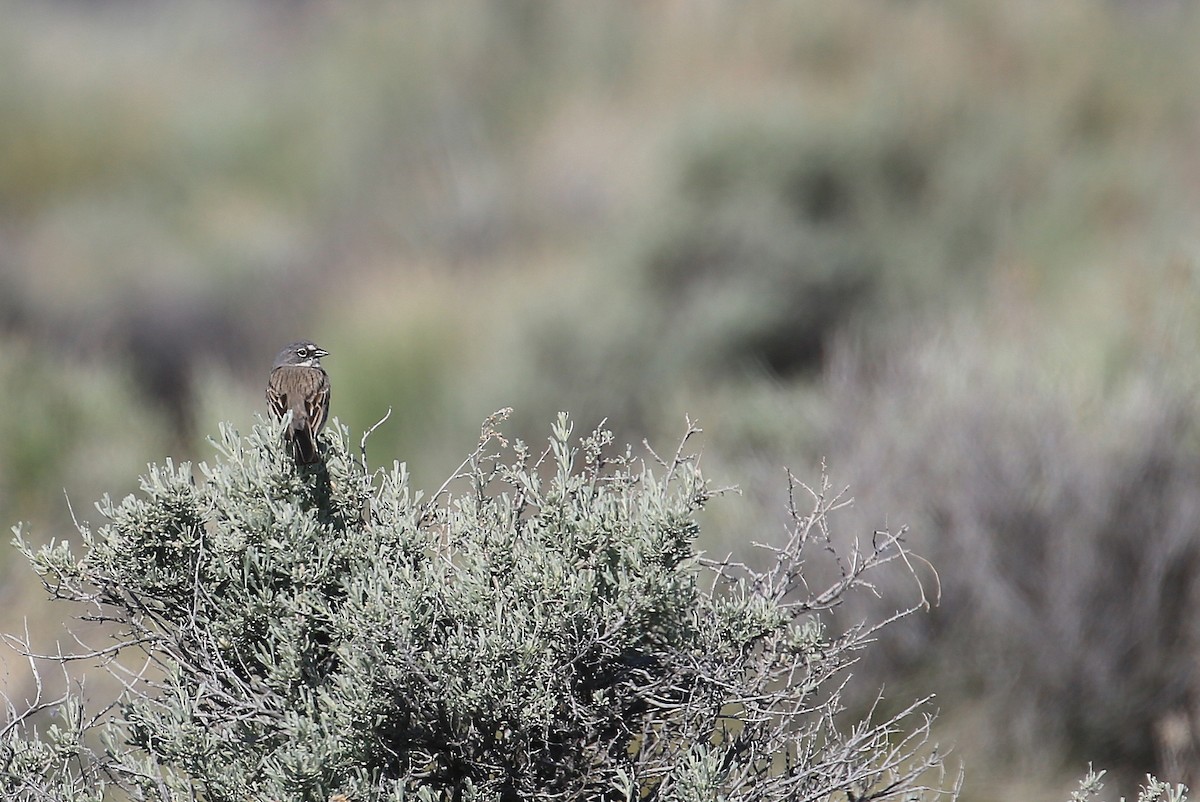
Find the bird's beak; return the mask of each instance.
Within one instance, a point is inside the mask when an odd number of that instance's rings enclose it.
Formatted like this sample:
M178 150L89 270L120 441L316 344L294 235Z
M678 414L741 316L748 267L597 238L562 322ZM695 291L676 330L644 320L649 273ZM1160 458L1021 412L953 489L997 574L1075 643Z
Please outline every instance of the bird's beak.
M315 353L316 357L321 358L329 355L329 352L323 349L318 348Z

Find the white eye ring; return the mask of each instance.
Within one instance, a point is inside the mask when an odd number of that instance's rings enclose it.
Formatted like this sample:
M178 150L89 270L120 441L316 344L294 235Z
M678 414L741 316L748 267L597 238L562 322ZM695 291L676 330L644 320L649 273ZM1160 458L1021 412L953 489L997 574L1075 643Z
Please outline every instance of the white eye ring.
M302 348L297 351L298 356L302 358L308 358L308 348Z

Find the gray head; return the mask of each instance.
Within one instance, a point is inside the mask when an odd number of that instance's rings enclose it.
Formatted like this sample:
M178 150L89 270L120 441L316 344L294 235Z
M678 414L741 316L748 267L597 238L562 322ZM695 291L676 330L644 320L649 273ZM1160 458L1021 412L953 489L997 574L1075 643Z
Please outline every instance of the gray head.
M328 355L328 352L310 341L305 340L292 343L284 347L276 357L273 368L287 365L311 367L320 367L320 358Z

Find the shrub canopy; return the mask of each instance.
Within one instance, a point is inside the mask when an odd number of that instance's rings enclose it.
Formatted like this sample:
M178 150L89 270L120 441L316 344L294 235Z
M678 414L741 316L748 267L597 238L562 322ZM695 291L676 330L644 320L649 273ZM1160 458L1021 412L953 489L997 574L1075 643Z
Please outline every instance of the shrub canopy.
M899 537L877 531L869 547L832 537L827 519L847 501L824 485L810 492L811 511L791 510L791 526L762 571L697 553L698 513L714 494L688 450L693 425L672 457L617 450L603 429L574 442L570 420L560 415L544 451L505 441L493 428L499 414L486 422L477 449L431 497L411 490L404 465L374 472L348 448L348 430L336 424L324 437L324 465L296 467L280 444L280 425L259 423L246 438L224 425L213 463L151 466L137 495L97 505L105 521L95 530L79 524L80 545L59 541L34 550L17 529L17 540L53 596L109 627L114 643L51 660L100 659L125 689L113 703L87 714L80 694L15 706L0 743L0 791L14 799L99 800L110 786L146 800L347 800L822 799L838 791L853 799L953 795L927 774L942 767L938 752L924 743L929 719L921 702L879 719L848 717L840 702L849 667L878 624L832 627L828 612L884 563L906 556ZM809 552L838 566L834 582L820 589L807 583ZM34 712L57 707L60 718L37 737Z

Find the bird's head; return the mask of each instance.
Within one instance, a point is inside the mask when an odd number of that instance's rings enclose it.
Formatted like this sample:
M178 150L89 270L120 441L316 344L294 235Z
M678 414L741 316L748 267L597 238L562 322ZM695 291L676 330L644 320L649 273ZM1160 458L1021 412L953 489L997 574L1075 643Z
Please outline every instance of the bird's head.
M277 356L273 367L288 366L320 367L320 357L328 356L329 352L321 348L314 343L306 340L292 343L284 347Z

